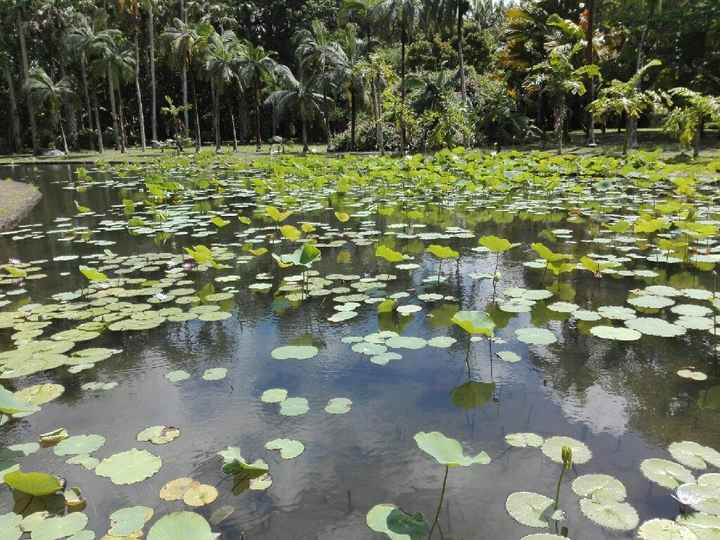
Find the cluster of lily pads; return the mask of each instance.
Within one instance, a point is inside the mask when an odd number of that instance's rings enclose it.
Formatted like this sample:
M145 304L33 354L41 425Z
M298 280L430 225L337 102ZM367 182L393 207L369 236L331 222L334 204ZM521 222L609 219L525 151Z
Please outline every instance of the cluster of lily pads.
M626 160L595 157L573 158L511 152L498 155L458 150L401 159L374 157L260 159L250 163L224 157L170 158L147 165L116 165L109 176L87 171L66 187L81 196L86 189L113 188L125 196L111 208L93 209L76 202L76 215L57 217L51 230L28 224L4 235L16 243L49 238L93 252L55 256L52 260L10 260L0 267L0 331L7 332L12 347L0 352L0 379L14 385L37 373L64 370L74 375L119 357L123 349L88 345L110 333L122 336L150 331L163 325L218 324L233 317L237 301L249 295L272 295L272 311L280 317L289 310L306 310L338 328L361 316L377 317L379 329L364 336L346 334L340 341L379 367L402 359L403 350L456 351L463 336L469 381L452 391L453 403L471 409L493 398L496 384L472 379L472 342L487 343L490 358L517 364L523 357L506 346L518 343L537 348L558 346L560 334L539 324L539 313L599 340L681 339L689 334L708 340L708 358L718 350L720 299L713 274L719 261L720 163L698 166L663 164L657 155L636 155ZM119 486L148 480L160 470L163 461L148 450L134 448L100 459L92 455L106 444L103 435L72 435L61 427L34 442L3 448L0 476L22 503L0 518L0 538L92 540L80 490L51 473L21 471L22 457L46 448ZM720 536L720 483L715 472L696 477L692 472L720 466L720 453L695 442L672 443L668 450L675 461L655 458L644 461L640 470L650 481L673 491L686 510L675 521L654 518L642 524L620 480L599 471L575 477L571 485L582 514L602 528L635 531L640 539L712 540ZM366 519L371 530L401 540L431 537L437 529L450 469L490 464L487 453L467 456L459 442L438 432L416 434L416 445L446 470L434 520L387 503L372 507ZM505 505L510 517L524 526L546 529L523 540L550 540L559 537L565 517L559 505L562 476L556 496L522 491L510 494ZM164 515L149 528L149 540L213 539L212 528L229 516L233 508L221 507L208 519L186 509ZM2 423L20 422L64 394L63 385L43 382L12 391L0 385ZM273 480L265 460L247 461L236 446L218 453L235 492L270 489ZM517 433L506 436L508 446L538 448L551 460L563 465L563 448L568 448L575 466L587 465L593 455L584 443L567 437ZM624 305L576 304L566 290L569 277L589 280L589 288L604 280L635 280ZM165 484L159 498L195 507L210 505L219 497L217 488L185 476ZM137 505L111 513L107 538L138 538L154 516L153 508ZM518 221L527 225L550 222L564 225L541 231L529 245L483 231L487 224L500 225ZM289 395L285 388L269 388L261 396L262 403L277 404L282 416L302 416L310 410L308 398ZM117 233L150 240L165 251L124 255L112 251ZM269 353L277 361L311 361L320 351L315 345L288 343ZM136 443L168 444L181 435L177 427L156 424L138 433ZM264 445L283 459L296 459L306 450L303 442L278 436ZM76 286L44 298L34 294L35 286L56 270ZM455 325L461 333L424 338L405 334L407 325L418 317L445 331ZM488 285L486 298L466 300L448 290L462 279ZM707 381L706 359L697 357L676 373L695 384ZM325 271L324 261L352 265L353 249L363 251L365 271ZM689 286L667 284L667 271L680 268L700 276ZM352 410L352 397L330 398L324 411L335 416ZM517 268L531 275L538 288L525 288L509 282L506 275ZM211 367L197 374L207 382L225 379L229 367ZM531 313L532 324L503 335L509 319ZM113 380L84 382L83 391L111 390L118 385ZM181 383L194 375L180 369L164 374L171 384ZM490 272L463 272L460 265L488 261ZM407 286L414 276L421 287Z

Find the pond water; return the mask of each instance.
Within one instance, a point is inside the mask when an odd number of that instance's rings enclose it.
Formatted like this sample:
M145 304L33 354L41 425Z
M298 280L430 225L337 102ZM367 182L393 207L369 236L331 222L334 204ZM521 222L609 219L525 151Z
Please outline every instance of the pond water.
M88 287L77 266L103 267L109 259L146 253L155 254L128 275L157 280L166 276L166 261L157 254L181 254L183 246L221 244L228 269L179 272L169 289L181 286L212 295L229 287L229 299L198 303L219 305L231 317L217 321L166 322L146 331L109 331L74 348L102 347L121 351L74 375L64 366L2 381L12 391L40 383L61 384L65 392L31 415L0 426L0 447L37 441L40 435L63 426L71 435L100 434L107 440L93 455L100 460L135 447L162 458L162 468L148 480L119 486L45 447L21 460L22 469L52 472L81 489L87 503L88 526L100 539L109 527L108 515L120 508L141 505L153 508L156 518L176 510L193 510L207 517L225 505L235 510L212 529L228 539L360 539L384 537L366 527L366 514L374 505L386 502L433 518L445 469L417 447L413 435L436 430L460 441L468 454L487 451L492 463L450 470L440 521L445 538L517 539L540 530L521 526L506 513L505 501L512 492L529 491L553 497L560 467L536 448L510 448L504 436L518 432L570 436L592 450L592 461L576 465L563 484L561 502L571 539L634 538L634 532L609 532L583 516L569 483L578 475L601 472L621 479L641 521L657 517L675 520L679 507L669 491L643 477L639 464L649 458L671 459L667 446L685 440L720 449L717 394L716 341L708 330L688 330L678 337L643 336L637 341L603 340L588 331L595 324L546 307L563 301L591 311L601 306L626 306L629 291L665 284L678 289L713 289L713 275L684 264L656 264L631 258L626 268L651 270L650 274L596 276L582 270L556 277L522 264L538 258L529 245L539 241L576 256L594 251L618 256L643 252L620 240L599 245L585 242L598 234L588 221L568 219L571 197L543 200L540 210L500 196L475 197L472 204L434 199L417 227L403 215L382 216L372 211L373 191L316 197L286 222L311 221L323 235L322 259L311 268L322 276L341 275L325 288L348 288L292 303L275 296L281 276L297 275L298 270L279 270L270 255L253 257L240 249L243 243L274 231L271 222L254 220L250 232L233 215L251 215L256 200L246 181L259 174L251 170L218 172L230 186L223 195L202 190L203 208L190 201L171 234L158 235L154 225L132 236L123 224L123 200L138 195L133 174L90 171L96 181L79 191L74 166L0 168L0 176L36 183L44 199L13 234L0 236L0 260L38 261L44 278L3 285L5 311L16 311L23 305L56 303L52 295ZM216 452L238 446L247 460L264 459L273 481L267 490L245 490L237 496ZM349 336L364 337L381 330L419 338L453 337L417 349L389 348L402 356L382 366L354 349ZM158 498L161 487L182 476L217 487L218 500L198 508ZM420 306L416 313L379 316L375 304L359 300L354 319L328 322L340 303L333 297L362 294L380 299L402 291L397 303ZM468 335L450 320L457 310L488 311L496 325L497 343L477 339L467 356ZM309 400L309 413L298 416L281 416L278 405L261 402L261 394L272 387ZM530 303L525 313L503 312L513 288L552 290L553 297ZM499 283L482 277L495 272L496 256L475 249L482 235L496 235L520 244L498 258ZM373 254L380 236L391 249L413 255L417 268L399 270ZM176 426L181 435L167 445L136 441L138 432L155 425ZM304 453L288 461L263 446L277 437L302 441ZM315 346L318 354L307 360L276 360L271 351L285 345ZM423 251L431 242L454 247L461 257L442 263L442 282L437 283L438 260ZM535 346L518 340L516 329L546 327L557 342ZM207 210L219 212L232 223L220 229L198 227ZM330 398L350 398L347 414L329 414L324 410ZM272 273L272 292L248 290L259 273ZM59 320L43 330L42 339L86 321ZM13 328L0 329L0 352L14 349ZM697 382L677 376L677 371L691 366L709 377ZM366 290L350 286L380 273L382 287ZM288 239L263 244L279 254L294 251ZM1 489L0 514L13 510L11 490ZM221 380L205 380L202 373L211 368L228 369ZM188 372L189 379L172 383L165 375L178 369ZM82 388L91 382L118 383L108 391ZM618 195L597 192L596 200L611 205ZM520 361L505 362L495 353L512 350ZM642 316L677 319L668 309ZM329 206L353 216L340 224ZM678 304L709 305L699 300L672 298ZM212 281L219 276L239 276L236 281ZM78 217L76 203L92 211ZM171 301L157 307L188 308Z

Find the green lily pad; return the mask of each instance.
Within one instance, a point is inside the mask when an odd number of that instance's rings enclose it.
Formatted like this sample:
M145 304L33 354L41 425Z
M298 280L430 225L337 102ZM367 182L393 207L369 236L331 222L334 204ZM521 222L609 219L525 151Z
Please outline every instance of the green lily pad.
M418 447L436 460L439 464L447 466L451 468L460 467L465 467L477 464L490 464L490 458L484 451L474 456L466 456L463 451L462 445L457 440L450 438L439 432L419 432L414 437Z
M641 471L647 479L663 487L670 489L676 489L681 485L687 483L694 482L695 478L691 472L683 466L675 462L657 458L651 458L643 461L640 466Z
M351 410L352 402L350 399L344 398L331 398L325 408L325 411L330 414L339 415L346 414Z
M603 474L588 474L576 478L571 485L572 489L577 495L603 501L614 501L619 502L625 500L627 493L625 486L618 480L611 476Z
M224 379L227 375L227 368L211 368L204 371L201 379L208 381L216 381Z
M451 322L455 324L471 335L483 335L491 337L494 332L495 324L487 313L478 311L459 311L452 317Z
M629 503L593 498L584 498L580 500L580 507L583 514L589 519L604 528L615 530L627 531L635 529L639 523L639 517L636 510Z
M151 528L148 533L147 540L214 540L218 537L211 529L210 525L205 518L198 514L193 512L182 511L168 514L159 519Z
M642 336L641 332L627 328L615 327L599 325L590 329L591 334L599 338L618 341L634 341L639 340Z
M392 540L413 540L410 535L405 534L395 533L388 528L388 518L393 511L398 508L392 504L377 504L368 513L366 517L366 522L368 527L375 532L382 533Z
M88 519L84 513L76 512L60 517L51 517L43 520L34 525L32 529L32 540L56 540L70 536L80 532L87 525Z
M560 464L563 464L562 453L563 447L568 447L572 450L573 464L585 464L592 458L592 454L588 447L582 442L572 438L563 436L555 436L546 439L542 447L542 452L553 461Z
M271 354L274 359L281 360L306 360L314 357L319 353L319 349L315 346L305 345L295 346L291 345L289 346L284 346L274 349Z
M160 425L147 428L138 433L136 440L140 442L150 442L156 445L163 445L171 442L180 436L180 431L177 427Z
M558 341L554 333L546 329L538 328L522 328L516 330L515 334L518 340L529 345L550 345Z
M102 447L106 441L105 437L98 435L93 434L89 435L82 435L72 436L63 440L53 448L54 453L59 456L78 455L84 455L93 453Z
M111 527L108 532L108 535L118 537L130 536L141 531L145 525L152 517L154 513L153 509L145 506L135 506L133 507L123 508L114 512L109 516L111 523Z
M0 386L0 413L10 415L18 413L37 412L37 408L26 401L19 399L15 394Z
M109 478L115 485L126 485L140 482L155 475L160 469L162 465L162 460L148 451L135 449L132 449L106 458L96 467L95 472L98 476Z
M509 515L519 523L528 527L535 527L540 528L547 527L548 523L546 515L551 507L554 503L553 499L541 494L530 492L514 492L508 496L505 506Z
M265 444L265 448L269 450L279 450L282 458L287 460L296 458L304 452L305 447L300 441L289 439L275 439Z
M284 416L300 416L306 414L309 410L308 400L306 398L298 397L290 397L280 403L280 414Z
M183 370L175 370L177 371L172 371L166 374L165 376L167 380L174 383L179 382L186 380L190 378L190 374Z
M288 393L286 389L280 388L267 389L269 390L264 391L260 398L262 402L267 403L281 403L287 399Z
M544 438L534 433L513 433L505 436L505 440L508 445L515 447L528 447L539 448L544 444Z
M11 512L0 516L0 538L7 540L19 540L24 532L20 527L20 525L23 520L22 516Z
M636 533L639 540L698 540L698 537L689 529L678 523L665 519L652 519L642 524Z
M687 467L698 470L705 470L708 463L716 467L720 467L720 453L714 449L691 441L674 442L667 448L675 460Z
M17 470L4 475L4 480L5 484L12 489L28 495L40 497L53 494L61 489L61 484L58 478L50 474L39 472L25 472Z
M422 338L406 336L396 336L387 340L386 343L387 347L398 349L403 349L418 350L427 346L428 342Z

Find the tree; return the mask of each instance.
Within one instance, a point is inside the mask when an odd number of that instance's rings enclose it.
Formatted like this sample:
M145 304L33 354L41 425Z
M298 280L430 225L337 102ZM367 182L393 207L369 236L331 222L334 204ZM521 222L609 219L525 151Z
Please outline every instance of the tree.
M292 110L296 111L301 122L302 132L303 152L308 152L308 124L317 116L322 114L323 106L329 98L315 91L316 85L312 79L302 76L298 79L287 66L277 65L276 70L277 76L283 89L274 92L268 97L267 102L277 109L279 116L286 115Z
M180 119L180 114L184 114L187 110L193 106L189 104L185 106L175 106L172 99L166 95L165 100L167 105L161 108L161 113L171 118L171 131L172 130L174 142L179 153L182 153L183 149L183 131L182 122Z
M245 51L238 63L238 73L244 87L251 91L255 110L256 130L256 149L259 153L261 149L261 120L260 113L261 93L264 87L274 80L276 67L277 65L268 52L262 46L256 46L251 43L246 43Z
M387 86L394 82L396 76L391 67L383 58L380 54L372 53L368 59L360 64L359 69L366 79L370 81L371 91L372 110L377 134L376 138L379 152L384 155L385 151L383 125L383 95Z
M14 63L12 55L7 50L0 50L0 68L7 87L8 95L8 102L10 115L13 143L14 152L20 152L22 148L22 139L20 125L20 116L15 91Z
M652 60L637 71L635 75L625 82L615 79L607 86L600 90L598 97L590 106L590 110L596 115L605 118L609 115L626 115L626 129L623 147L623 154L626 154L635 136L637 121L644 112L652 109L657 105L661 104L661 96L657 93L649 90L645 91L640 89L641 81L650 70L663 64L658 60Z
M331 103L327 98L328 88L337 73L337 69L344 53L338 42L334 40L332 35L321 21L313 20L310 30L300 30L296 36L297 45L296 54L300 62L303 73L312 73L312 78L320 83L326 107ZM325 109L322 116L328 142L330 142L329 110Z
M108 81L108 91L110 102L116 146L124 153L127 147L121 87L121 83L132 79L135 75L136 64L134 52L125 46L125 40L121 31L114 29L109 29L97 33L93 42L94 57L92 66L96 73L105 73ZM115 102L117 91L117 104Z
M56 82L52 80L48 74L41 68L35 67L30 70L27 81L25 85L25 90L34 104L48 109L51 121L55 129L59 126L65 155L69 154L66 136L62 124L62 104L75 96L72 86L67 78L63 78Z
M400 75L401 108L405 109L406 95L406 49L410 38L417 22L420 7L417 0L381 0L373 9L376 18L392 36L399 31L401 44ZM401 152L405 154L407 145L406 136L406 128L404 116L402 114L400 119L401 141Z
M698 157L700 150L700 145L702 130L705 120L720 123L720 98L704 94L682 87L672 88L668 93L675 101L675 105L668 113L663 126L664 130L678 137L681 147L693 149L693 156Z
M562 153L564 141L564 127L567 111L567 94L582 95L587 91L582 79L586 76L599 76L599 69L594 65L588 65L575 69L571 60L574 55L582 49L582 44L577 44L568 50L565 46L559 46L552 49L549 54L548 59L533 66L523 85L530 93L547 94L553 102L554 124L554 129L558 147L558 153Z
M225 31L221 35L216 33L211 35L209 40L205 63L205 68L213 82L214 127L216 143L216 151L220 150L222 142L221 135L220 98L227 86L235 80L238 76L235 69L244 52L244 48L233 31Z
M339 33L338 40L341 53L338 58L337 68L343 88L348 95L351 111L351 148L356 151L356 137L357 111L365 105L367 80L363 69L364 51L367 44L357 37L357 27L350 23Z
M25 20L25 9L30 2L25 1L14 3L14 12L16 29L20 46L21 62L23 73L23 83L26 87L29 81L30 69L27 50L27 44L25 32L26 21ZM38 155L39 151L39 144L35 114L32 100L28 94L26 102L28 111L30 125L33 153Z
M214 31L213 26L206 22L202 22L195 25L190 25L175 17L173 24L166 28L162 36L168 44L174 63L182 66L185 72L189 73L193 98L193 106L195 122L195 135L196 151L200 151L201 143L201 134L199 116L196 79L194 73L194 61L196 57L202 58L209 39Z

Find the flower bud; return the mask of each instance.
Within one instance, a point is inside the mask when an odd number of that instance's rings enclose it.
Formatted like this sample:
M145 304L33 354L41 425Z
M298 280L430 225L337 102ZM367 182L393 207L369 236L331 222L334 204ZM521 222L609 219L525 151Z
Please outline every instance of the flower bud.
M563 446L561 453L563 466L566 470L570 470L572 467L573 461L572 448L567 446Z

